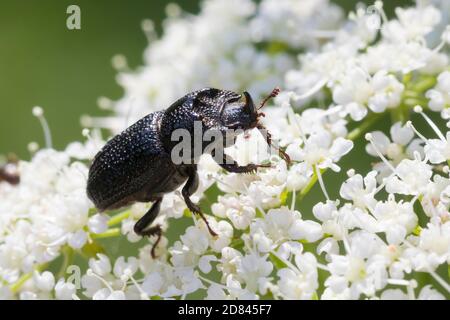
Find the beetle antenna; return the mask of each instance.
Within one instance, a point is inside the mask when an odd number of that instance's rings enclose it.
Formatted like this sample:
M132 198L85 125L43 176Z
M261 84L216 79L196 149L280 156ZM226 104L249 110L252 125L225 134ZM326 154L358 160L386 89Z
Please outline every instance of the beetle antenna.
M267 96L261 103L258 109L258 110L262 108L267 102L269 100L272 98L276 97L280 92L280 88L276 87L277 88L274 88L270 94L270 95Z

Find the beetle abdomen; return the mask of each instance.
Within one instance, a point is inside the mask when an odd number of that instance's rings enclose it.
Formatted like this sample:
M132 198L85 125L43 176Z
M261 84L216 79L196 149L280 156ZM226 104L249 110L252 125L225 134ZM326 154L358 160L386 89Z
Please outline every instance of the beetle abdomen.
M128 202L141 201L137 198L147 197L151 198L151 194L144 195L151 192L151 186L162 182L173 169L173 165L161 142L158 129L163 112L156 112L146 116L109 141L96 156L90 169L87 188L88 195L98 209L102 211L124 205Z

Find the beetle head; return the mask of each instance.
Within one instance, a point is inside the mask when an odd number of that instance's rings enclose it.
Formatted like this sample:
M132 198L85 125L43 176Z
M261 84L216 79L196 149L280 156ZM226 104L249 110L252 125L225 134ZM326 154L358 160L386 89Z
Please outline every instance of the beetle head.
M261 127L259 123L259 118L265 114L259 111L265 104L270 98L277 96L280 90L277 88L275 88L270 95L265 98L261 103L257 109L250 94L246 91L241 95L237 98L235 97L231 99L224 104L221 111L221 118L224 125L231 129L239 129L246 130L251 129L257 127Z
M227 128L236 130L238 129L245 130L253 128L257 126L258 122L258 114L257 109L250 94L248 92L244 92L243 94L233 98L224 103L221 110L220 117L221 121Z

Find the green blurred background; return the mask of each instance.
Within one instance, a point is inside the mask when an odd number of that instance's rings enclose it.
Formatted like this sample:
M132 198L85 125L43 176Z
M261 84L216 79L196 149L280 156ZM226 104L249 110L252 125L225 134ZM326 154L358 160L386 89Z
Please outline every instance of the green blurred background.
M79 119L82 114L99 115L105 112L98 109L96 101L99 96L104 96L114 99L121 97L122 90L115 82L115 71L111 65L111 58L116 54L123 54L127 57L130 67L134 68L142 64L142 56L147 40L140 28L142 19L150 19L154 21L160 35L161 23L164 18L166 4L174 1L160 0L137 0L133 1L119 0L1 0L0 5L0 154L11 152L18 154L21 158L28 159L27 144L31 141L37 141L40 145L44 145L43 134L38 122L31 114L32 106L39 105L43 107L52 131L55 148L63 148L68 142L81 139L81 128ZM71 4L78 4L81 9L81 30L67 30L66 25L66 8ZM183 9L193 13L198 12L201 1L193 0L177 1ZM395 6L413 2L402 0L394 1L385 1L386 11L391 15ZM358 0L335 0L348 10L354 7ZM371 0L361 1L372 5Z

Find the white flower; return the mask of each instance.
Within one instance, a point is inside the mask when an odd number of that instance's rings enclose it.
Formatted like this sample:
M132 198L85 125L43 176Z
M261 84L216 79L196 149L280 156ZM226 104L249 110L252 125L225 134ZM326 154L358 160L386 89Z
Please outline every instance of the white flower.
M410 157L414 154L408 150L404 150L412 140L414 136L413 130L407 126L402 126L401 122L397 122L390 128L390 134L392 138L392 143L390 140L383 132L379 131L371 132L373 141L379 151L384 155L393 160L394 164L396 164L400 161L406 157L405 152L409 152L406 154ZM369 154L373 156L378 156L378 154L374 148L372 144L367 144L366 149Z
M447 131L445 138L441 137L440 139L428 139L424 148L424 151L431 163L436 164L441 163L450 159L450 131Z
M387 178L386 191L390 193L417 195L424 193L432 175L432 171L431 166L422 161L417 159L415 160L403 159L395 169L395 176Z
M310 220L299 220L294 223L293 227L290 231L290 235L292 239L298 239L305 240L308 242L315 242L323 237L323 232L322 228L320 224L314 221Z
M443 71L437 78L437 83L435 87L431 89L426 92L426 97L430 100L428 104L431 110L436 111L442 111L445 107L450 105L450 71Z
M353 35L362 42L359 46L365 46L373 41L377 35L380 28L380 17L374 14L369 14L368 8L362 6L356 8L355 12L350 12L348 24L347 29L341 30L339 36L343 38L340 42L347 40L348 42Z
M298 158L294 157L293 160L301 161L305 161L310 168L316 166L321 169L330 168L336 172L340 171L340 167L336 164L340 159L343 156L349 152L353 147L353 142L349 140L339 137L333 140L329 132L324 131L320 131L322 132L311 135L305 142L303 147L298 150ZM298 146L291 145L286 149L289 154L295 149L301 148Z
M450 221L449 221L441 225L436 225L432 223L428 223L427 228L422 229L420 234L419 245L420 248L429 252L433 254L438 259L443 262L450 258Z
M217 261L217 258L213 255L205 255L201 257L198 264L199 268L202 272L207 274L207 273L211 272L212 268L211 263L213 261Z
M72 158L79 160L88 160L93 159L98 151L105 143L101 137L100 130L87 130L88 138L85 143L80 142L76 141L76 142L69 143L64 152ZM83 133L84 136L84 130Z
M386 263L383 258L375 254L382 248L382 243L375 235L365 232L353 232L349 240L349 251L347 255L331 255L331 261L328 265L331 275L326 281L325 284L331 291L337 294L343 293L345 290L349 289L350 298L357 299L362 294L369 296L373 296L377 290L382 289L387 283L387 278Z
M376 189L376 177L377 173L374 171L370 171L364 179L361 175L357 174L349 177L342 185L340 190L340 194L344 199L351 200L355 206L362 208L371 208L375 205L376 201L374 197Z
M408 299L408 295L400 289L385 289L381 294L380 299L383 300L406 300Z
M339 82L333 91L333 98L336 103L344 105L354 120L358 121L365 117L367 113L367 107L373 111L379 113L385 111L386 108L393 108L399 105L404 86L392 75L387 74L385 71L379 71L371 78L368 74L359 68L355 68L350 70L345 76L341 78Z
M93 300L125 300L126 297L124 292L120 290L110 291L109 289L105 288L96 292L94 296L93 295Z
M332 238L324 238L317 247L317 252L320 256L322 253L326 253L325 257L328 262L332 261L331 260L331 256L332 254L337 255L339 252L339 246L338 241Z
M294 0L263 0L259 6L258 13L251 23L252 32L257 41L264 40L285 42L294 48L299 47L315 47L319 45L318 39L314 34L316 31L320 36L320 32L327 33L327 31L334 30L339 24L342 17L342 10L327 0L318 1L310 0L304 1L300 3Z
M46 271L40 274L38 272L34 272L33 275L33 279L34 283L38 289L42 291L49 292L55 287L55 279L52 273L48 271Z
M236 274L237 270L242 258L242 253L233 248L229 247L226 247L222 249L220 262L217 267L217 270L222 273L222 282L226 279L228 275L231 275Z
M205 300L228 300L228 296L227 295L221 287L221 286L214 284L210 285L207 290L207 295L205 298Z
M111 272L112 269L111 264L109 259L106 255L102 254L98 253L100 254L97 254L97 260L93 259L89 259L89 266L92 271L97 274L101 276L103 276Z
M420 139L413 139L414 133L412 129L407 125L403 125L399 122L397 122L391 126L390 131L391 139L382 132L380 131L375 131L370 133L372 142L366 145L366 150L368 154L376 157L380 157L380 153L390 162L388 163L381 161L373 166L379 173L377 179L380 183L384 177L385 178L393 173L389 164L396 166L404 159L415 159L415 152L423 156L423 149L421 145L424 142Z
M171 254L171 261L174 266L181 267L195 267L198 263L201 255L203 255L209 247L211 245L214 251L220 251L220 249L230 243L232 235L232 228L227 222L223 221L218 223L214 220L208 219L213 230L219 234L215 237L212 237L203 221L199 222L197 226L191 226L187 228L184 234L180 236L181 241L176 241L174 245L168 250Z
M151 41L144 55L146 64L137 71L122 70L118 77L118 81L125 91L124 97L112 105L118 115L106 121L99 119L89 119L93 125L110 127L115 133L123 129L124 123L123 119L132 109L130 123L151 111L167 106L181 96L208 83L213 87L219 87L231 89L246 88L256 96L260 96L282 82L281 76L292 64L293 59L283 52L273 55L257 49L252 42L252 28L248 28L249 19L255 12L254 2L236 0L230 1L216 0L204 2L198 15L181 15L168 21L164 27L163 37ZM181 49L185 52L182 58L177 54ZM223 30L228 30L220 37L215 36ZM151 38L155 37L155 33L151 33ZM129 108L132 102L134 108ZM313 21L312 16L308 21Z
M119 278L124 275L127 276L132 276L137 271L138 267L138 262L136 258L132 257L128 258L128 261L125 261L125 257L121 256L116 261L114 265L113 272L115 276Z
M308 300L312 299L318 287L317 261L313 254L309 253L303 253L305 254L296 255L295 260L297 269L284 268L279 270L277 274L280 280L277 283L280 293L284 299L304 300Z
M336 204L328 200L326 204L320 203L316 204L313 208L313 215L322 222L323 233L332 235L338 239L343 239L346 230L351 230L357 228L372 232L378 232L379 229L376 220L366 211L360 208L347 204L338 209L337 210Z
M221 250L229 245L232 239L233 235L233 228L231 224L226 221L221 221L217 222L211 219L208 219L211 227L218 235L217 237L211 237L209 245L213 251L217 252L221 252ZM209 232L206 229L205 232Z
M325 221L333 218L334 214L337 213L337 206L335 202L329 200L324 203L320 202L316 204L313 208L313 213L316 218L321 221Z
M259 180L251 182L246 193L251 196L251 200L254 206L258 208L266 209L275 207L281 205L281 195L285 188L288 173L286 163L287 162L282 161L277 162L275 167L259 172L258 173Z
M310 172L307 167L306 163L302 162L302 163L293 164L289 169L289 172L287 176L286 183L286 187L288 191L291 191L300 190L304 187L305 187L308 181L310 174Z
M253 292L257 292L259 281L269 276L273 269L273 266L271 262L267 261L268 255L264 255L262 256L257 253L251 253L242 257L237 265L236 271L239 276L245 283L247 289Z
M161 289L164 285L165 280L159 272L148 273L142 285L143 290L150 296L154 296L157 295L161 293Z
M380 231L386 232L386 239L389 244L400 244L410 232L414 230L418 222L418 218L414 211L412 204L407 202L395 202L395 200L392 196L387 202L378 202L373 210L373 214L379 225Z
M258 296L247 289L243 289L239 281L235 280L231 274L226 279L226 291L217 285L213 284L208 288L206 300L218 300L216 299L225 300L235 300L239 299L246 300L254 300L258 298Z
M393 42L406 42L412 40L416 40L420 41L424 36L432 31L434 26L438 24L441 18L441 15L439 10L432 6L421 6L415 8L413 7L405 9L399 7L395 10L398 20L393 20L384 25L382 31L384 37Z
M62 277L56 284L55 287L55 295L56 299L61 300L71 300L76 292L76 287L73 283L67 282L66 283Z
M261 240L266 241L267 238L268 243L278 245L283 241L290 240L299 240L303 239L309 242L314 242L321 238L323 235L321 227L319 223L309 220L302 220L299 211L292 211L285 207L269 210L263 219L256 219L254 223L251 226L251 230L257 237L259 229L263 235L256 239L261 246ZM267 250L262 250L262 252L267 252Z
M68 243L72 248L76 249L79 249L83 247L87 240L87 236L86 232L80 230L70 235L69 234Z
M219 196L219 202L212 205L212 210L215 215L219 217L227 217L231 222L236 229L246 229L250 224L250 223L255 216L256 212L251 198L247 196L242 196L237 197L229 195L224 196Z
M187 246L182 244L180 241L176 241L174 245L168 250L171 255L170 261L173 266L182 268L183 267L189 267L191 268L197 265L199 261L200 255L197 254Z
M371 110L375 112L383 112L387 108L393 108L397 107L400 103L402 93L404 89L404 85L399 82L395 76L386 74L386 72L380 71L373 76L372 80L372 84L375 94L369 98L368 105Z
M90 231L97 234L105 232L108 228L107 221L108 223L109 218L107 215L101 214L96 214L89 218L88 222L88 226Z

